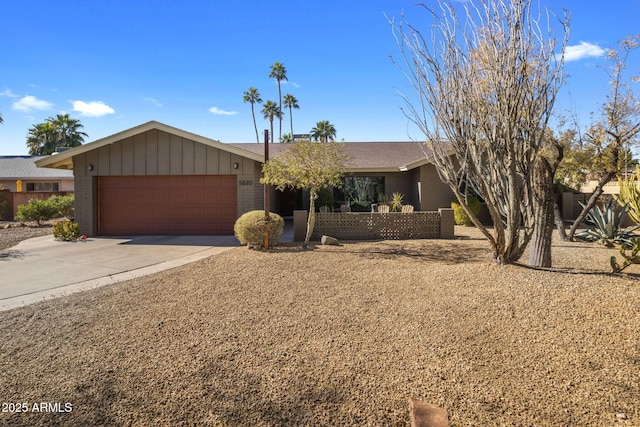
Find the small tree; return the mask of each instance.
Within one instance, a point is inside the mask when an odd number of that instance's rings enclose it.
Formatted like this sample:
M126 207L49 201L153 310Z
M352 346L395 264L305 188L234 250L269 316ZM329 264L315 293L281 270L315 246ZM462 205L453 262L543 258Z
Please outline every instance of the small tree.
M640 100L629 85L622 79L630 53L639 48L640 36L626 38L619 42L619 50L608 50L607 58L610 62L610 66L607 72L609 79L610 91L605 102L602 107L601 118L591 126L584 141L580 140L580 151L585 150L589 155L585 158L590 161L589 169L597 174L599 178L598 183L583 209L572 225L568 234L568 239L573 239L578 227L586 217L604 191L604 186L628 167L631 160L631 147L637 145L640 129Z
M318 197L318 192L325 187L340 187L342 183L341 179L350 160L350 156L346 153L342 144L333 142L322 144L305 141L298 141L290 146L286 151L279 156L268 161L263 167L263 177L260 183L273 185L280 190L287 188L308 190L310 197L310 206L307 224L307 230L303 248L307 247L312 233L315 221L315 201Z

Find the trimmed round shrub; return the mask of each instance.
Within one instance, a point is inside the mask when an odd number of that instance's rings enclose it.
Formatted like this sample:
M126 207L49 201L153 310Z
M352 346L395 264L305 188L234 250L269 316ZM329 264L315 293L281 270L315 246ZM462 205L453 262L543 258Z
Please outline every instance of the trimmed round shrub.
M452 202L451 207L454 211L454 221L456 225L465 225L469 226L473 224L471 220L460 204L456 202ZM473 214L477 216L480 211L480 202L477 198L472 196L467 196L467 202L469 207Z
M251 247L263 248L264 244L265 227L268 226L269 234L269 242L270 246L275 245L279 242L281 236L284 230L284 219L279 215L274 213L270 213L270 218L267 225L264 210L254 210L244 214L237 219L234 225L234 233L242 245L243 243Z
M53 225L53 235L56 240L63 241L76 241L80 237L79 228L78 224L69 220L65 221L61 221L57 222Z

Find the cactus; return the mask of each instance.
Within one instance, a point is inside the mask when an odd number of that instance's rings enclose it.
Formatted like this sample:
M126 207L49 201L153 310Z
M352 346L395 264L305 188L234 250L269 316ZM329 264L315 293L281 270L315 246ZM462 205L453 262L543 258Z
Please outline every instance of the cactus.
M612 273L619 273L623 270L629 266L633 264L640 264L640 239L633 239L633 244L631 248L631 253L629 256L627 253L627 247L624 245L621 246L620 251L622 258L624 258L624 262L621 265L619 265L615 256L610 257L610 262L612 269Z
M637 167L635 175L626 180L619 179L619 195L614 195L614 197L619 204L627 207L629 217L637 224L640 223L640 168Z
M590 241L596 241L602 243L607 247L611 247L615 244L618 244L629 247L633 245L632 239L639 237L632 232L640 227L637 226L625 229L621 226L627 214L627 207L623 206L618 216L612 199L606 203L602 209L597 205L589 212L586 222L594 226L575 235L578 239Z

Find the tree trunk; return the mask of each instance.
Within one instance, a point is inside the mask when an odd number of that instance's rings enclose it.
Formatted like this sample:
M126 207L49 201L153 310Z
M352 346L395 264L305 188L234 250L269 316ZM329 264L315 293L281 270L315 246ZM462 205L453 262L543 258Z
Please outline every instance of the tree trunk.
M318 197L317 192L312 190L310 192L310 206L308 218L307 223L307 229L305 239L303 243L303 249L306 249L310 240L311 234L313 233L313 229L315 224L315 201Z
M554 202L553 211L554 209L554 219L559 236L562 241L569 241L566 231L564 221L558 203Z
M533 191L534 211L534 229L530 245L529 264L533 267L538 267L547 268L552 266L551 252L552 234L554 222L554 207L555 203L553 191L553 181L552 170L547 160L542 157L538 157L534 163L533 168L533 183L532 187Z
M578 216L574 221L568 235L568 240L574 240L574 236L580 224L584 221L588 214L591 210L596 204L599 197L604 193L603 187L616 176L616 172L609 172L599 181L597 186L584 207Z

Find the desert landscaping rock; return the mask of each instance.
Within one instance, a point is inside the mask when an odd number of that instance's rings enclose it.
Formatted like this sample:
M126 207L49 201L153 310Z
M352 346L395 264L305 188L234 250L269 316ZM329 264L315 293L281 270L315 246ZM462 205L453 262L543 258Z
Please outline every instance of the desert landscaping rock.
M338 239L335 238L330 236L324 235L322 236L321 237L321 244L324 245L335 245L335 246L339 245L339 243Z
M499 267L490 262L487 243L474 228L455 227L458 239L366 242L342 242L342 246L311 245L307 252L295 245L280 246L268 251L251 251L242 246L207 259L153 275L0 313L0 394L5 402L69 402L74 410L63 413L0 413L0 425L35 426L62 425L102 425L325 426L346 425L409 426L408 397L428 402L448 412L451 426L640 426L640 290L638 265L621 277L608 274L609 257L619 252L595 244L555 242L553 250L554 268L541 271L518 265Z

